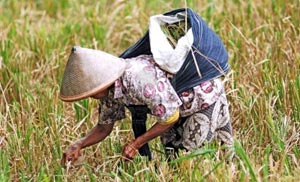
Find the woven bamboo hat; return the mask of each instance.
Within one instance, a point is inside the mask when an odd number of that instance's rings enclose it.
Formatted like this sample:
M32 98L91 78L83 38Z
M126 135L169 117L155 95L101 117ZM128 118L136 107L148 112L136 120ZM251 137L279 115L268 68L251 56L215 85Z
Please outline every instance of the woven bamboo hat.
M60 94L60 99L64 101L74 101L86 98L104 90L110 86L117 79L122 75L125 69L125 61L119 58L104 52L97 50L83 48L79 46L73 47L65 69L64 74L61 85Z

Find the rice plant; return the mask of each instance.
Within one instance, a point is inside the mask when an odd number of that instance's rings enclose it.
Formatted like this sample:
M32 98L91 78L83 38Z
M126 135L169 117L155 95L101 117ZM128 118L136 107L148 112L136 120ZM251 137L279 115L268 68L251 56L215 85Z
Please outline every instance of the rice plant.
M300 181L300 143L299 139L300 127L300 33L299 0L267 0L263 1L253 0L242 1L238 0L227 0L223 1L209 0L198 1L194 0L153 0L149 1L135 0L102 0L98 1L78 0L56 0L52 1L36 0L26 1L0 0L0 153L0 181ZM159 138L149 142L155 158L151 162L140 156L127 163L121 160L122 147L133 138L129 116L115 126L112 134L100 144L88 148L83 151L84 160L83 165L67 169L59 165L63 152L69 144L89 131L97 122L98 103L92 100L86 100L73 103L63 103L58 97L63 71L72 46L76 45L103 50L118 56L147 32L149 16L187 6L198 12L212 29L216 31L225 44L230 56L231 71L225 78L234 132L236 156L230 163L221 154L222 149L217 142L205 146L201 149L190 153L180 152L180 157L169 164L166 160ZM153 118L149 117L148 122L149 127L154 123Z

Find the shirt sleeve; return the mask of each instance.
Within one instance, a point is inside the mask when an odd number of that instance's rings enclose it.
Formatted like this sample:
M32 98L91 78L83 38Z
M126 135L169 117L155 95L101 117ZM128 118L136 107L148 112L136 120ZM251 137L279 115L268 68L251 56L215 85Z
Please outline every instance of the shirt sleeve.
M99 117L98 124L111 124L116 122L117 121L125 118L125 109L123 104L120 103L118 99L114 99L113 95L114 94L110 91L107 97L100 99L99 108Z
M177 109L173 115L163 122L160 122L160 124L164 125L168 125L176 122L177 120L178 122L179 116L179 109Z
M145 98L144 96L148 94L148 88L146 88L150 85L145 85L143 91L143 98L147 103L148 107L151 111L152 115L156 116L158 122L162 124L169 124L168 120L174 116L178 110L180 105L181 105L181 102L175 91L167 78L161 78L156 82L155 87L155 95L152 97Z

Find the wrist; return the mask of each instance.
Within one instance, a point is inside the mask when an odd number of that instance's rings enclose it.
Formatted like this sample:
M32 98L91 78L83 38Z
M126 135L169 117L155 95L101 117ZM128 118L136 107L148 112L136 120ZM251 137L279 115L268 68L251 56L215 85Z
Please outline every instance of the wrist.
M81 139L75 142L75 144L79 146L81 150L83 147L84 149L84 139L85 138Z
M142 136L141 136L137 138L133 141L133 143L137 150L138 149L140 148L146 143L148 142L144 140Z

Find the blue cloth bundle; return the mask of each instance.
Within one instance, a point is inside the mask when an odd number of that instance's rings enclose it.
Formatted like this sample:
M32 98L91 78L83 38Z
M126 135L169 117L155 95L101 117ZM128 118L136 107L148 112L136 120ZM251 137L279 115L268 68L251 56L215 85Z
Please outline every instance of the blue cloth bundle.
M179 71L175 74L171 80L172 85L178 94L190 89L199 84L205 81L219 77L226 74L229 71L230 67L228 63L228 54L221 40L217 34L212 30L208 26L205 22L199 15L189 8L181 8L166 13L163 15L169 16L173 16L180 12L187 12L187 17L192 29L194 40L192 48L189 52L184 62ZM152 55L150 45L149 34L148 30L145 35L137 42L120 55L121 58L130 58L138 56L143 54ZM195 57L196 61L193 61Z

